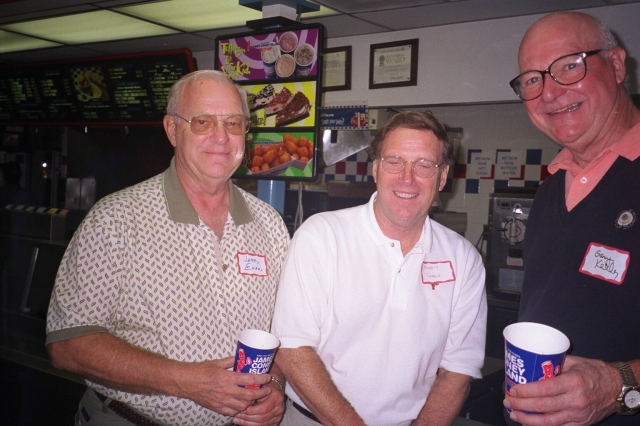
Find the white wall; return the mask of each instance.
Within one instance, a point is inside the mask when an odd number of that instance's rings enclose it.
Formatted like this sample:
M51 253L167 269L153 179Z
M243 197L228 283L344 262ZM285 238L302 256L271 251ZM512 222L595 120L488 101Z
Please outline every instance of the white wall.
M521 39L528 26L542 15L533 15L521 17L500 19L449 25L411 30L340 38L328 38L326 47L352 46L352 89L348 91L327 92L323 104L328 105L345 102L366 101L370 107L444 104L461 103L478 103L515 100L515 96L508 85L508 81L517 75L517 50ZM368 90L370 44L419 38L418 85L409 87ZM640 38L637 33L640 20L640 2L606 7L583 9L588 13L592 14L611 26L627 48L630 58L630 69L633 73L632 93L637 93L637 82L640 75L637 63L640 57ZM213 50L194 53L200 69L215 67Z

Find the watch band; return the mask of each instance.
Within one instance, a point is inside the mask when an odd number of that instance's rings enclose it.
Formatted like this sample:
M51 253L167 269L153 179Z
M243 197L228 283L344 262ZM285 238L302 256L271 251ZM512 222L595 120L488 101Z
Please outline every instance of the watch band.
M620 405L620 410L617 412L621 415L633 415L640 411L640 387L637 382L633 371L628 363L624 362L616 362L614 365L620 373L623 382L621 391L617 398L617 401ZM632 406L628 405L628 401L632 403Z
M620 372L623 382L623 386L638 386L638 384L633 371L630 366L627 362L615 362L614 364Z

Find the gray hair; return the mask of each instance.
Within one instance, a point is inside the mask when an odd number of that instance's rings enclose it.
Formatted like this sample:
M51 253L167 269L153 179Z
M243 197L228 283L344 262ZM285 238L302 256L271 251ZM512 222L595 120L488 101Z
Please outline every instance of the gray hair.
M617 46L618 46L618 42L611 30L607 25L598 19L594 18L597 21L601 40L603 44L602 47L603 49L608 50L612 49Z
M188 84L195 84L198 79L203 78L218 81L216 82L233 84L239 94L242 104L243 115L250 116L246 92L220 71L214 70L201 70L187 74L174 83L171 88L168 96L166 112L167 115L175 116L178 110L179 102L183 91Z

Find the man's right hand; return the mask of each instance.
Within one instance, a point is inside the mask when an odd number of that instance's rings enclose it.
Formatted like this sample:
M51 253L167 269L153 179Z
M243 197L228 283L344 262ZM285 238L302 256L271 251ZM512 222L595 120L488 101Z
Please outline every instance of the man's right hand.
M94 333L88 335L52 343L47 346L53 363L56 368L72 372L112 388L134 393L171 395L189 399L209 409L228 416L233 416L243 411L257 400L262 399L275 390L268 386L257 389L248 389L240 386L264 384L270 382L271 375L265 374L260 375L239 373L227 370L233 366L233 357L195 363L187 363L169 359L133 346L122 340L107 333Z
M270 387L265 386L257 389L250 389L241 386L254 385L263 385L269 383L272 378L267 374L248 374L231 371L227 369L233 367L234 357L228 357L223 359L190 364L184 364L182 368L178 370L181 377L176 378L177 394L182 397L187 398L209 409L228 416L233 416L245 410L257 400L266 397L274 390Z

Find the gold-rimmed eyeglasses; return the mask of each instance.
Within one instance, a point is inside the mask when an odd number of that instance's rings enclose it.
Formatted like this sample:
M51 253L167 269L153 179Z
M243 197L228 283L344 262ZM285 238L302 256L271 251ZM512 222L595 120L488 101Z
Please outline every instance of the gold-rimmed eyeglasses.
M223 117L222 121L225 128L229 133L236 135L242 135L248 133L251 123L249 117L241 114L224 115L200 115L193 117L190 121L176 114L173 116L180 118L189 123L192 132L199 135L206 135L212 133L216 128L218 124L218 117Z
M429 178L435 175L438 170L443 164L435 164L431 161L424 159L420 159L416 161L410 161L398 156L392 156L390 157L384 157L380 159L383 169L389 173L394 174L400 173L405 167L406 163L411 163L414 174L419 177L425 178Z

